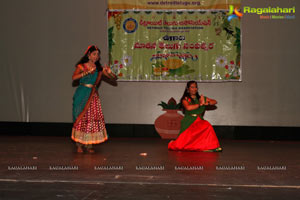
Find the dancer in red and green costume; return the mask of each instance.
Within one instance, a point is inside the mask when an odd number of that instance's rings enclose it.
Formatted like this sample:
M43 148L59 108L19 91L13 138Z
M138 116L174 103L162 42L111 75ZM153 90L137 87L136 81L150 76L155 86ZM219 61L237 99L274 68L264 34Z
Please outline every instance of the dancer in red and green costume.
M76 68L72 77L72 81L79 81L79 85L74 94L73 99L73 123L72 134L71 138L76 142L77 146L77 152L82 153L84 148L90 153L94 153L94 149L92 147L93 144L98 144L103 142L107 140L108 136L106 131L104 119L102 111L101 104L98 92L98 88L102 75L104 75L110 78L116 79L116 76L112 73L110 68L106 65L103 68L100 63L100 51L94 44L85 51L84 55L76 65Z
M209 98L202 95L199 95L198 91L197 82L193 81L188 81L187 85L181 100L183 107L185 115L181 122L181 126L180 133L176 140L172 140L168 145L168 150L187 151L194 151L215 152L222 151L222 148L220 147L218 139L212 126L209 122L203 119L203 114L205 110L205 106L209 105L213 105L217 104L217 101Z

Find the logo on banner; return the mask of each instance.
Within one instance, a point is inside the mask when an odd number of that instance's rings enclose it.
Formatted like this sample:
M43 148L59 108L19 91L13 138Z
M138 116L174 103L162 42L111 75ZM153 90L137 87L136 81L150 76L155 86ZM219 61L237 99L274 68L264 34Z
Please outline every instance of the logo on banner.
M128 33L132 33L136 31L138 27L138 24L136 20L132 18L129 18L125 20L123 24L123 29Z
M255 14L259 15L260 19L295 19L296 17L295 15L291 15L296 13L296 8L295 6L288 8L287 7L283 8L278 6L276 7L271 7L271 6L263 8L255 8L248 6L244 6L243 11L244 14Z
M229 7L230 9L228 14L229 16L228 17L228 21L230 21L234 18L240 18L244 15L242 13L237 10L238 9L233 7L235 6L231 5Z

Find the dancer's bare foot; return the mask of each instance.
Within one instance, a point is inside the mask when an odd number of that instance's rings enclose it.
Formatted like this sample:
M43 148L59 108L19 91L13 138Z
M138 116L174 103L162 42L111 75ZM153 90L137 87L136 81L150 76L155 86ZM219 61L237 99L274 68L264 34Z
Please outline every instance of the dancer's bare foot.
M78 153L83 153L83 149L80 147L78 147L77 150Z
M88 152L91 153L95 153L95 150L93 149L88 149Z

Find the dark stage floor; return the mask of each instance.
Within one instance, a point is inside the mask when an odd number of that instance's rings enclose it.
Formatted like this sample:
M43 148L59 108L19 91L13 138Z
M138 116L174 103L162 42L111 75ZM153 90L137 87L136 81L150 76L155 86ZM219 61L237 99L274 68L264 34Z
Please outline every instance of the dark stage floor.
M82 200L99 199L199 199L203 200L210 199L252 199L300 199L300 142L276 141L252 141L224 140L220 141L224 150L220 153L186 152L175 152L166 150L168 141L155 138L110 138L107 142L97 146L95 154L77 154L75 147L70 138L62 137L15 136L0 136L0 199L78 199Z

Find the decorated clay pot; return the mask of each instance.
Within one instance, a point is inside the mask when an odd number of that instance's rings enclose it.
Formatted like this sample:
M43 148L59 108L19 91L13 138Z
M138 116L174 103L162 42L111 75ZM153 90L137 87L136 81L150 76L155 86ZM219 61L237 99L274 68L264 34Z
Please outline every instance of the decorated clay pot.
M182 118L183 120L183 115L179 114L178 111L180 110L168 109L164 109L162 110L167 112L161 115L156 119L154 123L156 131L158 132L162 139L176 139L179 133L181 124L180 125Z

